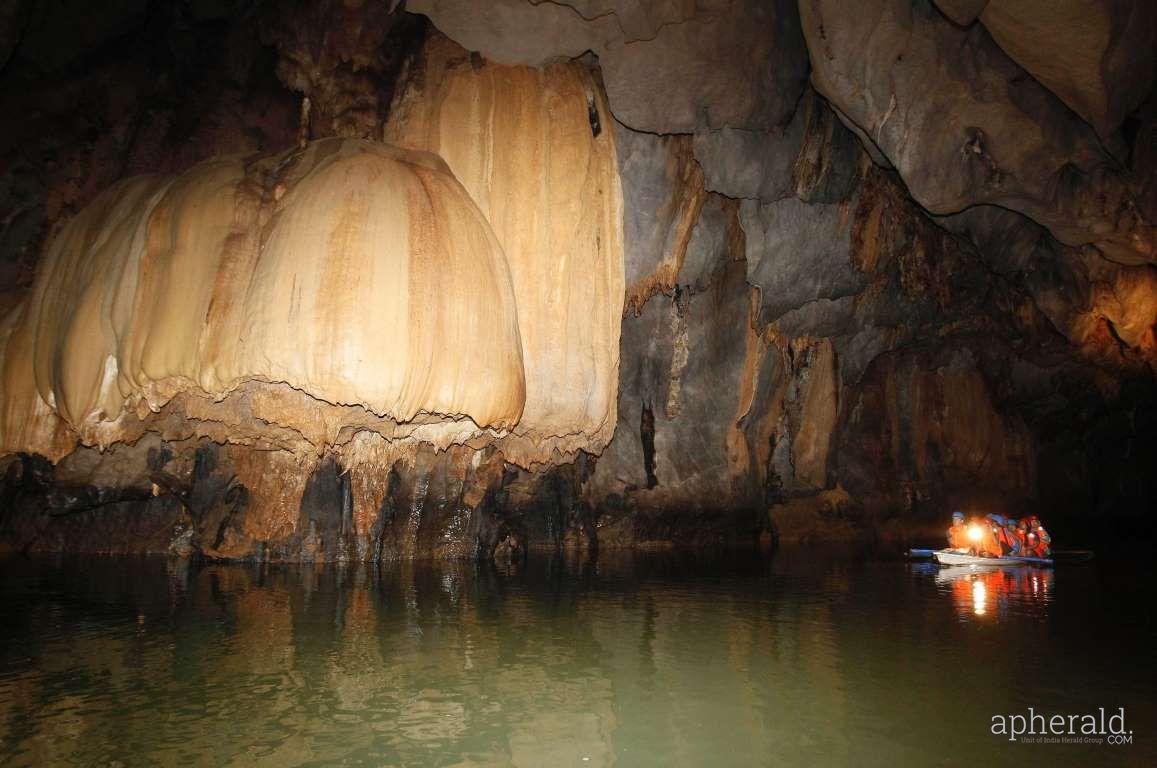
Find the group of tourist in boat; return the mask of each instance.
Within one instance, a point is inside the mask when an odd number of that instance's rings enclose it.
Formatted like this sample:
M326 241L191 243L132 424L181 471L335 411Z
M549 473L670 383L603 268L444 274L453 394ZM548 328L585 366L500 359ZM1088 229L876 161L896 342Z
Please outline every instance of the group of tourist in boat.
M966 522L964 512L954 511L952 517L952 526L947 530L948 545L950 549L984 557L1025 557L1048 558L1051 554L1051 538L1038 517L1034 515L1018 520L991 513L982 518L974 517Z

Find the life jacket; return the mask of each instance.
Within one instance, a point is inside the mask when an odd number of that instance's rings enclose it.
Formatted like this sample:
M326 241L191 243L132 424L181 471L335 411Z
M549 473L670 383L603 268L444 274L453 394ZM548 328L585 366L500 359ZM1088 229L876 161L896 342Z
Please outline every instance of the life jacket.
M977 545L977 549L979 553L986 556L999 557L1004 554L999 540L990 520L986 520L976 521L981 529L982 533L980 541Z
M971 547L971 543L968 539L967 534L967 524L952 525L947 531L948 547L954 549L967 549Z
M1038 525L1035 530L1037 544L1036 548L1039 553L1038 557L1048 557L1051 553L1051 537L1041 525Z
M1021 541L1015 528L1010 530L1008 527L1001 529L1002 537L1002 544L1006 547L1007 553L1016 556L1020 555L1022 551Z
M994 532L993 532L998 544L1000 545L1002 555L1008 553L1011 549L1011 545L1008 539L1003 525L993 523Z

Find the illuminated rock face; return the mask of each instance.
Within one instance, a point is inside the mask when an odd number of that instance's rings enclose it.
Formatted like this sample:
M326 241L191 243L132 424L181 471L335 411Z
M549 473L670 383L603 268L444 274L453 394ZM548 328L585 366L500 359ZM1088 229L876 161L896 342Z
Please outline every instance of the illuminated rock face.
M109 445L153 428L175 439L168 415L183 416L184 429L227 441L305 453L346 441L359 428L376 432L391 440L447 443L508 429L521 418L525 389L517 311L506 259L486 220L444 164L432 155L353 140L315 142L302 152L246 163L238 158L207 162L174 179L136 178L111 188L65 228L50 246L28 304L16 318L5 356L6 392L24 399L5 410L4 448L54 454L60 449L36 444L50 416L35 406L26 377L35 381L35 393L87 444Z
M622 294L622 213L613 139L597 129L601 99L590 76L577 67L475 69L457 46L431 46L426 69L439 72L437 93L407 92L390 132L405 148L358 140L326 139L281 156L208 161L175 178L139 177L115 185L66 226L49 246L30 297L4 321L4 395L0 421L0 447L60 458L80 443L104 446L155 431L170 441L199 437L304 456L335 450L347 465L393 457L418 442L440 448L469 441L477 448L507 440L511 460L529 465L583 449L599 451L613 433Z
M526 371L526 394L524 414L502 446L508 458L523 466L548 460L555 451L571 456L579 449L598 454L610 439L615 426L620 330L624 285L623 206L611 119L601 92L588 70L569 63L540 68L479 65L459 45L439 36L428 42L393 106L385 131L387 143L438 153L461 182L491 226L510 266Z

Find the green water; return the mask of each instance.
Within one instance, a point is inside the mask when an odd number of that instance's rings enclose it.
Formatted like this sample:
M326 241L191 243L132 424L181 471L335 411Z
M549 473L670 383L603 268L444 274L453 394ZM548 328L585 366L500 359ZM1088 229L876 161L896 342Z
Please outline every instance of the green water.
M594 564L540 557L512 571L472 565L329 568L183 565L161 559L1 560L0 565L0 765L455 765L586 766L607 765L1157 765L1152 575L1099 564L984 576L805 551L765 558L606 557ZM1072 714L1124 707L1132 745L1014 744L989 732L994 714L1023 714L1030 705L1038 712Z

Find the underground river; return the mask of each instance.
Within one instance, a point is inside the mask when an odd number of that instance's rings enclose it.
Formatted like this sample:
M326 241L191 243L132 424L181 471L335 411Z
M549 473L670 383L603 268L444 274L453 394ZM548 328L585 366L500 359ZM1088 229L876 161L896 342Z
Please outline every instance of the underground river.
M605 555L595 562L533 556L519 569L470 564L335 567L199 565L173 559L8 557L0 562L0 763L7 765L831 765L1025 765L1152 765L1157 758L1155 736L1153 574L1101 561L1046 570L1025 568L981 573L804 549L766 556ZM1029 708L1045 715L1121 714L1133 743L1035 743L992 733L996 716L1028 715Z

